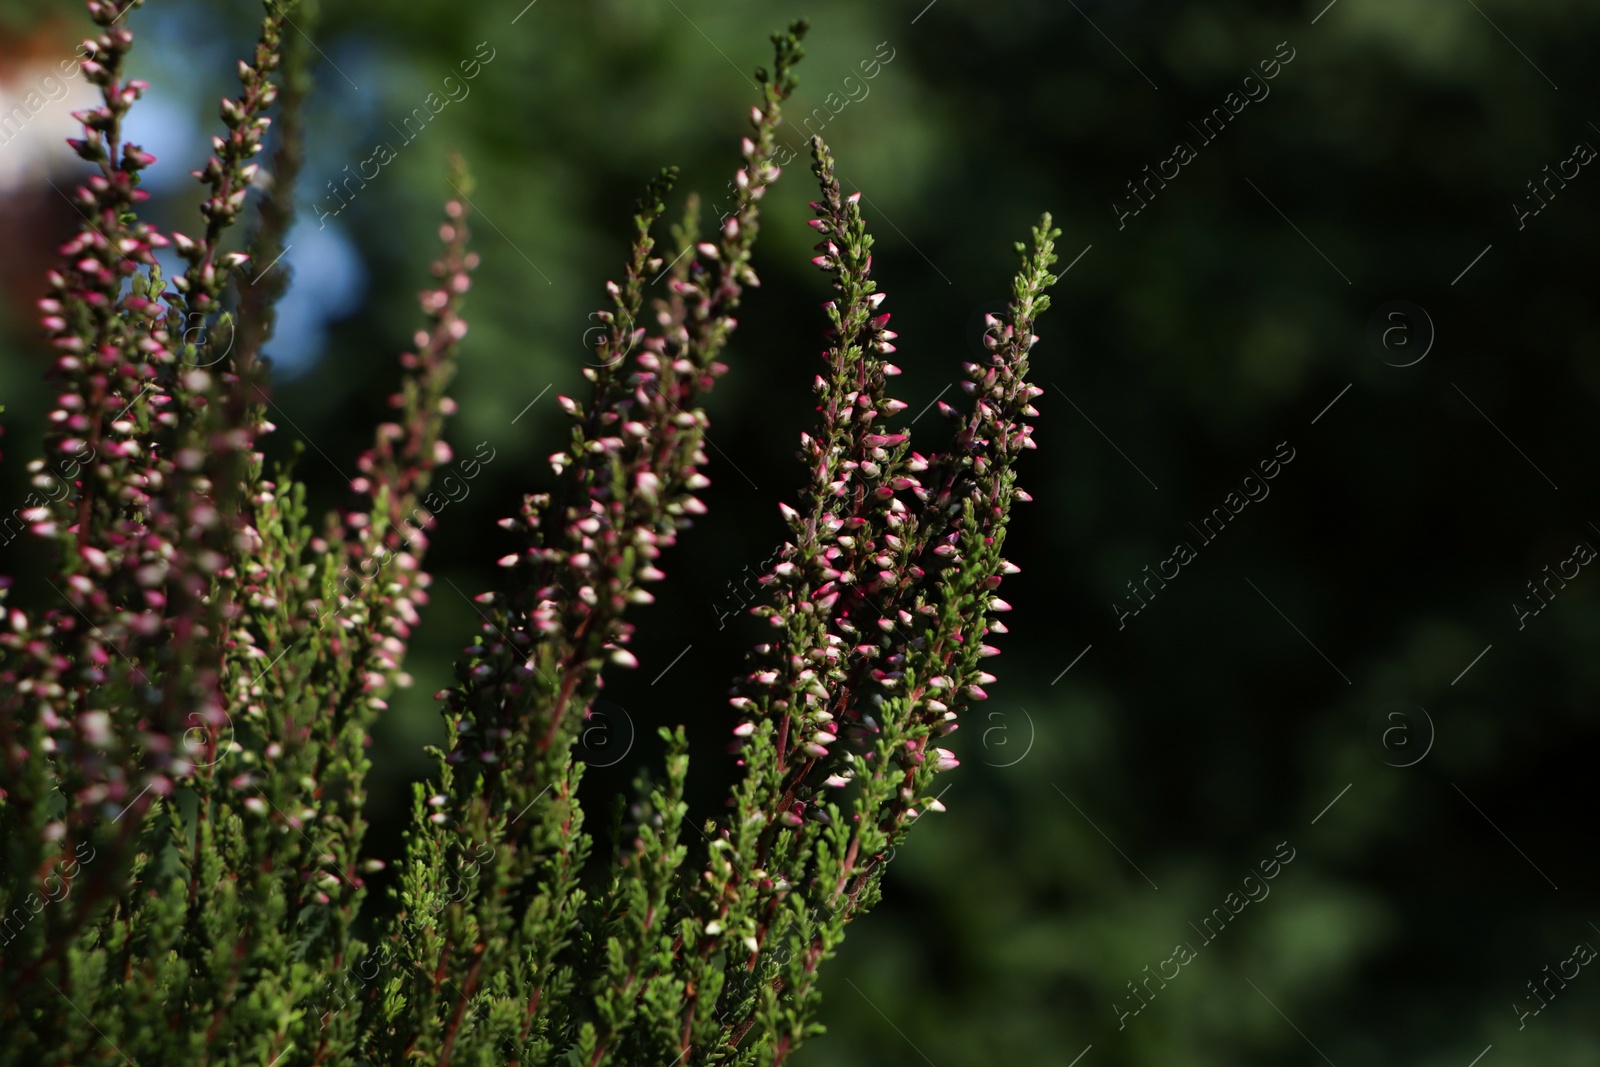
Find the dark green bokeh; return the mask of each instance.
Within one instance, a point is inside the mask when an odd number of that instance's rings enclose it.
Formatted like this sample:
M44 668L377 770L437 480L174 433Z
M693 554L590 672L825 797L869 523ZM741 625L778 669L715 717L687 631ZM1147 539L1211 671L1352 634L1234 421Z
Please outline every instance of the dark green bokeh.
M460 453L487 439L498 457L442 519L428 567L439 577L410 661L417 685L394 701L373 746L372 849L397 856L409 785L439 727L432 703L504 548L494 521L551 476L544 460L565 434L554 394L580 390L587 316L621 263L629 209L650 173L671 162L712 202L723 193L769 31L802 14L813 21L794 117L817 108L882 47L894 57L824 129L878 239L875 265L901 337L901 396L916 414L953 381L1014 268L1013 244L1044 209L1056 213L1065 267L1033 366L1047 393L1008 554L1021 566L990 700L967 714L944 814L928 818L892 863L881 908L857 927L826 974L828 1032L801 1055L804 1064L1051 1064L1112 1065L1366 1064L1464 1067L1492 1044L1481 1065L1600 1063L1600 977L1585 970L1520 1031L1514 1006L1583 939L1600 946L1591 845L1600 617L1588 568L1520 631L1512 602L1583 539L1600 546L1590 428L1600 396L1600 328L1593 311L1600 176L1587 166L1522 230L1512 205L1581 141L1600 146L1593 63L1600 9L1564 2L1341 0L1300 5L1043 3L637 0L390 4L325 0L312 184L356 163L484 40L497 58L339 217L372 272L372 295L305 375L279 384L279 452L303 434L302 474L329 506L384 408L433 246L447 150L460 149L477 172L479 270L450 435ZM696 810L713 815L727 769L725 688L758 631L744 618L719 627L718 607L782 532L775 508L802 484L793 444L808 422L826 279L809 266L811 176L797 160L770 199L751 292L712 411L709 513L670 555L660 603L637 613L639 671L615 673L606 692L647 740L658 723L687 722L706 782ZM152 82L200 62L218 94L250 40L252 11L157 3L130 17L135 31L173 20L211 45L132 59ZM1166 958L1283 841L1296 858L1123 1029L1115 1006ZM42 394L31 323L13 319L0 384L10 421L3 491L19 500ZM1438 339L1414 367L1390 367L1368 341L1370 317L1393 299L1426 308ZM1210 545L1191 530L1283 441L1295 457ZM1211 144L1191 129L1283 42L1295 57ZM1111 605L1186 539L1198 554L1123 630ZM1199 154L1121 230L1113 206L1182 139ZM618 766L592 772L593 811L654 755L645 739ZM1392 700L1425 707L1436 735L1427 756L1420 718L1382 744ZM944 432L932 411L915 423L932 447Z

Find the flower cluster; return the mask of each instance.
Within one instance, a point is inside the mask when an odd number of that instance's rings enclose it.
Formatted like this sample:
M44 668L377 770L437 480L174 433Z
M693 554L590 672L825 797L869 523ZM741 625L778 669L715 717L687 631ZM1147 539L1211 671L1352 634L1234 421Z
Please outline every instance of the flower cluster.
M835 299L823 305L830 320L827 373L816 378L821 426L800 439L811 481L800 509L780 506L794 536L766 578L769 602L751 610L775 629L775 639L754 649L754 669L736 685L730 702L743 716L732 732L747 772L706 874L707 939L741 945L730 981L762 971L764 952L782 958L766 990L784 989L797 1006L786 1014L752 992L744 995L775 1034L776 1062L784 1059L814 1027L815 973L853 915L871 904L884 860L922 808L943 810L938 798L926 796L932 775L958 765L953 753L930 742L957 729L958 713L994 680L978 663L998 651L986 639L1005 628L989 614L1009 607L993 594L1003 575L1018 570L999 555L1014 490L1012 462L1031 443L1032 400L1041 390L1025 381L1034 319L1046 308L1055 233L1048 218L1036 229L1005 320L991 317L985 341L993 356L988 366L967 365L967 391L977 398L948 452L928 458L910 449L909 432L884 425L906 405L886 395L885 381L900 371L885 360L896 337L870 274L872 245L855 196L842 196L828 149L818 137L812 144L823 192L812 225L822 237L815 264L834 276Z
M661 729L666 763L619 812L608 861L595 857L578 797L583 731L611 667L633 668L631 611L651 600L665 554L704 509L706 410L743 299L759 282L750 262L806 24L780 32L733 178L736 202L703 240L692 195L665 256L655 246L676 172L663 170L642 199L621 281L610 282L586 398L560 397L572 436L550 460L555 481L500 524L514 538L499 587L477 598L483 622L439 699L449 731L433 781L418 787L393 912L358 939L366 876L384 865L364 851L366 745L393 688L409 684L403 660L430 586L423 562L440 503L429 488L454 457L445 432L472 271L467 194L446 203L433 282L419 295L423 321L343 507L314 531L290 468L267 471L258 441L274 430L264 356L286 277L273 271L292 220L314 7L269 0L239 94L222 101L196 237L169 235L188 268L166 280L154 256L170 240L140 219L139 172L157 162L121 133L144 84L124 77L134 0L88 0L99 34L84 43L85 75L103 94L73 145L94 171L70 198L83 215L40 304L59 392L33 482L49 497L21 516L54 553L53 597L24 611L0 585L0 983L13 992L0 1019L0 1064L94 1062L110 1045L131 1062L245 1064L394 1063L781 1064L816 1030L817 968L878 893L884 862L921 811L940 809L930 781L957 761L935 743L984 692L1003 560L1016 457L1032 444L1027 360L1054 257L1049 216L1035 232L1007 314L989 321L990 361L966 367L973 404L945 452L915 453L888 387L896 338L871 275L872 245L856 196L843 196L827 146L815 139L817 265L834 279L814 429L800 438L808 478L751 610L772 628L733 690L735 751L742 774L725 815L686 843L688 747L684 729ZM268 181L259 172L269 130L278 137ZM258 187L256 225L234 243ZM647 285L665 271L665 294L646 305Z

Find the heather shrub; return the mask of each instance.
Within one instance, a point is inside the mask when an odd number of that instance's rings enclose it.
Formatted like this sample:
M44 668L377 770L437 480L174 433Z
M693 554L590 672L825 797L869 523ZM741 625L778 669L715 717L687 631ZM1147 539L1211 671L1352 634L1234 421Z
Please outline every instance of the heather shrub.
M413 346L399 357L402 381L340 508L315 527L291 467L267 467L259 443L271 432L273 308L288 282L276 266L292 219L311 12L271 1L199 180L207 192L192 234L160 232L140 216L140 173L158 162L122 132L143 88L124 15L141 0L92 0L83 75L102 92L73 145L89 172L71 195L83 224L63 247L40 310L57 395L22 522L53 551L48 598L25 605L0 589L0 1059L7 1063L778 1064L818 1030L818 973L851 922L877 902L886 861L922 813L941 809L932 781L958 762L939 742L983 692L1001 623L1004 536L1039 389L1026 377L1055 257L1049 215L1030 235L1005 313L987 319L986 360L965 365L967 408L939 404L952 429L938 451L917 452L888 381L899 373L858 194L843 195L827 145L812 139L818 267L832 278L813 428L801 437L798 497L779 506L790 535L768 560L751 613L771 628L731 690L727 720L738 783L715 817L690 817L684 729L661 723L667 755L594 835L578 800L580 735L609 671L633 667L631 609L648 602L678 537L704 509L706 395L731 366L722 359L748 288L763 196L782 172L777 135L802 53L803 21L776 35L725 212L702 223L694 197L662 248L656 236L676 173L661 171L641 198L621 279L609 284L584 398L560 398L572 435L502 527L517 541L438 702L447 732L430 782L419 788L394 895L366 933L363 799L369 730L404 675L405 647L430 596L424 561L447 467L469 478L494 452L458 456L446 440L450 387L473 269L468 173L456 172ZM169 246L186 266L169 278L155 256Z

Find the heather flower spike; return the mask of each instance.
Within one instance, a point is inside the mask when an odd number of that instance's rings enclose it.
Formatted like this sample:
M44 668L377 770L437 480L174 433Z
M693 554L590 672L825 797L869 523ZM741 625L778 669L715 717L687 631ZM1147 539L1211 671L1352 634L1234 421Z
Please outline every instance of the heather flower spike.
M1048 216L1036 227L1005 318L993 320L986 335L991 364L966 368L978 400L948 453L926 458L910 450L909 433L884 424L905 406L886 396L885 379L899 371L884 360L896 337L870 274L871 248L856 195L842 196L829 151L819 137L812 144L823 198L814 204L819 267L834 277L835 299L824 305L830 325L825 373L817 378L821 425L800 442L812 478L801 508L784 510L794 535L763 582L768 599L752 610L774 626L774 638L756 649L753 670L735 688L732 703L743 715L733 734L746 774L734 797L734 812L709 860L697 906L701 946L715 944L728 954L726 1015L744 1019L725 1038L736 1047L755 1028L776 1064L816 1030L816 970L840 942L845 923L875 902L884 859L922 809L942 807L930 791L933 774L956 767L955 756L929 742L952 731L964 706L983 697L977 660L985 653L993 591L1009 566L998 556L1014 491L1013 461L1030 440L1035 387L1025 381L1035 319L1045 310L1056 234Z
M452 448L444 434L473 268L466 193L447 203L420 326L343 507L314 531L292 467L267 472L258 442L273 430L267 369L303 137L315 4L267 1L258 42L221 109L196 229L164 236L140 218L139 174L159 161L123 138L123 120L145 87L123 73L134 39L124 18L141 0L91 0L85 77L102 92L73 148L95 170L70 197L84 221L63 249L40 309L58 396L23 518L56 557L39 590L0 589L0 981L10 993L0 1020L0 1064L127 1062L303 1067L333 1063L782 1064L817 1029L817 968L878 893L884 863L920 812L943 810L932 780L960 763L940 742L984 691L1001 576L1017 569L1000 557L1018 455L1033 443L1027 362L1054 259L1049 216L1035 232L1007 314L990 320L987 362L966 367L974 404L943 454L914 453L889 386L895 344L857 194L843 195L826 145L814 140L816 265L832 277L815 427L800 439L807 481L779 510L789 528L753 610L769 631L731 695L730 740L742 772L726 817L687 837L688 735L661 727L666 761L613 810L608 848L597 856L578 799L585 736L606 726L604 670L634 668L632 606L650 603L669 550L706 505L705 407L748 288L763 196L778 178L783 104L794 90L804 22L778 34L731 183L733 203L703 235L694 195L661 254L655 237L677 174L665 169L645 189L622 274L610 284L584 395L559 398L571 430L546 491L530 491L501 525L512 542L441 702L448 733L433 781L418 787L392 912L356 939L367 875L385 865L363 847L368 732L406 676L403 657L429 595L425 549L451 488L496 458L491 444ZM170 243L187 267L165 279L153 253Z
M742 141L738 206L722 221L716 241L699 241L691 219L679 233L679 250L668 296L657 302L653 326L639 324L657 222L674 174L666 171L650 186L636 216L634 242L623 282L607 286L613 307L601 313L611 332L598 348L588 404L566 397L561 405L573 422L571 446L551 459L560 483L555 493L529 495L509 524L523 545L508 563L509 591L493 596L478 638L457 661L457 686L443 693L451 745L442 762L438 793L449 798L439 811L418 819L399 893L406 913L389 937L402 964L399 976L412 1007L396 1038L406 1049L449 1057L461 1040L471 1004L511 1004L482 985L490 975L504 975L523 994L514 1032L534 1047L578 1025L582 1014L561 996L584 965L571 959L572 931L586 899L577 879L591 847L575 797L581 770L571 751L600 687L604 663L629 664L627 608L658 574L655 562L703 507L693 493L706 484L702 442L707 419L698 402L728 368L717 360L736 323L733 317L745 287L757 281L748 261L759 229L759 200L780 172L773 159L782 103L793 90L805 24L775 36L775 71L761 76L763 99L750 116L755 136ZM447 871L474 862L481 886L460 903L448 903ZM606 1038L580 1030L579 1047L592 1040L603 1058ZM535 907L519 915L510 903L531 893ZM473 859L486 848L495 859L480 869ZM474 1028L466 1041L493 1040Z

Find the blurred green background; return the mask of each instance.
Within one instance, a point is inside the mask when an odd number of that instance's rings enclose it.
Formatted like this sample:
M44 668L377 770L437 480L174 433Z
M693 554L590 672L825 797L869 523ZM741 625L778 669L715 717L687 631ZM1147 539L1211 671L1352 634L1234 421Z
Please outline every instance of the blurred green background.
M1600 137L1595 99L1600 7L1563 0L1317 0L1299 4L778 0L499 0L477 4L323 0L312 145L278 364L275 451L311 441L299 468L321 506L334 506L394 382L434 244L447 150L463 151L477 174L479 270L450 434L460 455L486 440L497 457L441 519L428 567L439 579L409 663L417 684L394 702L373 745L372 851L396 857L409 787L440 727L432 704L504 549L495 521L551 476L543 460L565 436L555 394L577 391L603 281L620 273L632 202L656 167L675 163L711 203L724 193L770 31L803 14L813 22L792 119L813 113L878 237L875 267L901 335L899 394L917 414L953 383L1015 266L1012 245L1044 209L1062 226L1062 278L1034 362L1042 413L1007 554L1021 566L991 699L967 714L943 814L925 820L888 869L884 904L855 928L825 979L827 1032L799 1057L804 1064L1363 1065L1600 1065L1600 973L1550 980L1580 941L1600 946L1593 839L1600 611L1587 567L1539 611L1526 585L1600 538L1592 428L1600 399L1599 174L1527 188ZM672 553L658 604L637 613L639 669L607 680L623 758L589 775L596 806L652 762L655 725L687 722L703 778L695 811L714 815L728 768L726 687L757 632L743 616L722 617L783 530L775 507L803 482L793 448L808 422L827 280L810 266L812 177L798 160L768 199L758 269L712 410L709 513ZM216 100L253 39L254 4L158 0L128 17L140 41L131 65L154 85L137 133L158 156L154 219L189 232ZM72 219L44 145L71 132L65 103L32 119L51 138L0 145L7 288L0 389L8 423L0 499L20 502L44 407L43 356L26 298ZM67 57L84 24L71 3L5 7L7 92L29 84L28 58ZM1285 442L1295 457L1211 544L1193 529ZM1199 927L1279 846L1294 859L1208 944ZM463 62L494 55L411 144L393 130ZM399 153L321 230L314 207L383 140ZM1133 617L1130 589L1186 540L1197 555ZM1182 140L1197 152L1136 216L1131 189ZM1247 90L1256 96L1209 142L1191 126ZM1182 943L1196 953L1166 985L1145 982ZM31 566L21 541L0 550L8 574ZM945 434L932 411L914 424L925 448ZM1243 79L1292 52L1265 89Z

